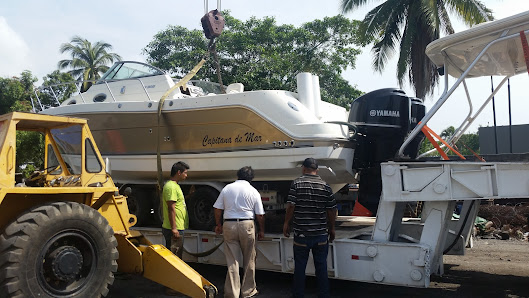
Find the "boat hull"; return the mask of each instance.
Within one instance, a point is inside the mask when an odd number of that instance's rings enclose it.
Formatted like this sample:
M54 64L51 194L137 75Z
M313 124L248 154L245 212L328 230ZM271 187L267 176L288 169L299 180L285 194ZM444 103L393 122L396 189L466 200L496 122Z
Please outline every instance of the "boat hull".
M161 155L164 178L168 179L171 165L180 160L189 164L191 168L188 180L229 182L236 179L236 171L242 166L252 166L256 173L255 181L279 181L292 180L301 174L301 162L308 157L316 158L320 165L320 175L330 184L342 185L354 182L352 168L354 151L353 144L348 138L347 128L335 124L323 123L302 106L295 106L295 99L290 92L258 91L235 94L171 100L165 101L160 118L157 111L158 102L141 102L99 103L57 107L43 112L51 114L70 115L87 119L102 155L110 159L113 179L118 183L151 183L157 181L157 151Z

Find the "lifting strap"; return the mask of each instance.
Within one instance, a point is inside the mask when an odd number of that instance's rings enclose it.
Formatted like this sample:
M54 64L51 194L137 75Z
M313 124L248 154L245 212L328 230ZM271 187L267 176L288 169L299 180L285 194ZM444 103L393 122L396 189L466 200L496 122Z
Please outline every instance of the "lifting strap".
M204 64L209 57L210 53L214 56L216 64L218 78L220 86L222 92L225 93L220 72L220 65L216 49L216 43L215 38L220 35L224 26L224 19L222 15L219 11L215 10L205 15L202 21L204 32L209 40L207 50L202 59L192 70L170 89L166 91L164 95L160 99L158 103L157 124L157 190L159 202L161 207L163 203L163 171L161 161L160 127L163 107L165 99L175 90L181 87L186 90L186 85L189 80L196 75L196 74ZM212 250L209 254L218 248L220 244Z
M523 30L519 32L520 35L522 47L523 49L526 66L526 68L529 75L529 47L526 36Z
M162 196L163 182L163 174L161 162L160 135L161 117L163 105L165 100L172 92L178 88L185 86L188 81L199 71L206 61L206 56L183 78L165 93L160 99L158 104L157 123L157 181L158 179L157 189L161 203Z
M453 152L461 158L461 159L466 160L466 158L462 155L432 130L426 125L425 124L421 130L443 158L443 160L449 160L449 159L446 153L441 149L439 145L434 139L432 135L434 136L442 143Z
M205 53L201 61L185 76L177 83L173 87L166 91L164 95L160 99L158 103L157 122L157 187L157 191L158 197L160 204L160 208L163 201L162 193L163 187L163 171L161 161L161 155L160 132L162 113L163 106L166 99L175 89L182 87L185 91L187 82L191 80L201 68L209 57L212 52L216 60L217 72L219 79L219 84L221 85L221 89L224 93L220 72L220 65L218 61L218 57L216 53L215 46L216 43L214 38L209 40L208 48L208 52Z
M220 247L224 242L224 240L221 241L221 242L214 247L204 252L196 253L192 253L188 251L184 248L184 252L185 252L190 255L196 257L203 257L208 256L210 255Z
M463 145L464 146L477 158L481 161L484 162L486 162L486 160L482 157L479 155L468 146L465 143L461 142Z

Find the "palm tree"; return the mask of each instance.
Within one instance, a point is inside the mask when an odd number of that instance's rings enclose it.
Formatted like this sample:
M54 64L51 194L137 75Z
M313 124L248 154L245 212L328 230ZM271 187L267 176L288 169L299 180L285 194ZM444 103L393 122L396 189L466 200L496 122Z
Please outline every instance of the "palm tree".
M122 57L117 54L106 52L113 48L110 44L100 41L96 42L93 46L89 41L78 36L74 36L70 43L65 43L61 45L60 50L61 53L70 52L72 59L70 60L62 60L58 62L58 68L60 69L73 68L69 72L75 79L84 81L91 80L97 80L102 76L100 75L108 70L107 64L112 64L115 60L120 61ZM82 87L81 92L87 91L92 84L93 83L85 82Z
M417 97L424 98L426 94L431 94L438 81L439 76L436 67L425 55L426 46L431 42L439 38L441 29L446 35L454 33L448 12L449 11L457 16L468 26L486 21L493 20L492 12L478 0L437 0L433 1L421 0L387 0L367 13L360 27L362 39L368 44L373 39L373 66L375 70L381 72L384 68L388 59L395 52L398 45L400 52L397 67L397 76L398 82L402 87L406 73L414 88ZM344 14L370 2L367 0L341 0L341 9Z

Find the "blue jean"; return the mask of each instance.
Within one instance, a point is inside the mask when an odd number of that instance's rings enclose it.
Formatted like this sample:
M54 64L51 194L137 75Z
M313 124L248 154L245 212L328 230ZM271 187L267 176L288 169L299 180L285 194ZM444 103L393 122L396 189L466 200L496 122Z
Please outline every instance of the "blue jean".
M293 288L293 298L304 297L306 270L310 250L312 250L313 259L315 268L315 273L319 292L318 297L320 298L329 297L329 287L327 267L328 243L328 235L321 235L323 236L305 237L294 237L294 243L293 248L295 264Z
M162 227L162 235L164 236L166 249L167 248L168 249L181 259L182 259L183 253L183 242L185 230L178 230L181 237L177 239L173 237L172 230L168 229Z

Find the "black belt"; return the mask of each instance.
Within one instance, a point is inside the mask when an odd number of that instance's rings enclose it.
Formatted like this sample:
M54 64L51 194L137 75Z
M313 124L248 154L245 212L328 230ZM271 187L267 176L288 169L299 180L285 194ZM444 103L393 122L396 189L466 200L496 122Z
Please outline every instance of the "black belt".
M253 220L253 218L239 218L241 219L234 218L230 218L228 219L224 219L224 221L242 221Z

